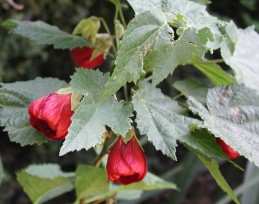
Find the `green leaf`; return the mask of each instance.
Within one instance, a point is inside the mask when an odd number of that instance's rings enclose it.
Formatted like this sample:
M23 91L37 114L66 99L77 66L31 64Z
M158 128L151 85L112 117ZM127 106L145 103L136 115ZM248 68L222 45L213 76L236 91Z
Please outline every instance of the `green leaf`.
M135 200L140 198L143 192L142 190L125 190L127 191L122 191L117 193L116 195L116 199L121 200Z
M121 43L121 47L119 50L118 55L115 62L116 66L112 75L105 85L105 89L103 98L106 98L113 94L121 88L127 82L132 82L136 83L140 76L145 73L143 69L143 59L146 54L152 47L156 42L162 39L166 39L169 43L172 30L167 23L164 15L161 11L157 10L151 10L141 14L137 16L129 23Z
M199 153L204 155L205 157L214 158L216 157L221 158L228 160L227 156L224 153L216 141L214 136L208 133L208 131L204 129L199 129L201 130L197 130L193 133L187 136L181 137L180 141L186 145L193 150Z
M70 181L68 177L74 176L74 173L65 173L61 171L58 165L52 164L44 164L42 165L33 165L28 168L17 173L17 179L22 187L29 197L34 204L43 203L49 200L67 192L71 191L74 187Z
M116 133L124 137L130 127L131 120L132 119L128 118L132 116L132 106L130 105L124 106L119 102L112 97L102 103L98 103L98 99L94 98L95 97L90 95L84 98L80 103L79 108L77 109L72 117L72 123L68 131L68 135L66 136L65 141L62 146L60 151L60 155L63 155L71 151L84 149L87 150L92 147L103 142L102 134L105 130L105 125L107 125Z
M53 45L55 49L69 49L71 50L76 47L89 46L91 46L91 44L88 40L81 37L69 34L61 30L55 26L50 25L44 22L40 21L31 22L29 21L8 20L1 24L3 26L10 29L10 32L13 33L17 34L21 36L29 39L35 42L40 45Z
M228 84L236 83L235 79L233 78L224 71L220 66L216 64L205 63L203 64L194 64L194 66L210 79L210 81L216 85L230 85Z
M183 116L183 111L179 105L168 97L162 94L160 90L156 88L152 88L150 84L144 83L140 89L136 93L133 97L132 103L137 114L136 122L141 134L145 134L148 136L148 140L153 143L157 150L161 150L164 154L176 160L175 152L177 144L176 140L182 137L190 134L188 127L189 124L193 124L197 123L197 120L193 119Z
M4 171L2 161L0 157L0 186L1 186L3 178L4 178Z
M153 190L166 189L166 188L170 189L174 189L176 190L177 188L175 184L164 180L157 176L151 173L148 173L145 177L143 181L135 183L134 183L127 185L120 185L117 190L119 193L119 191L130 190Z
M109 73L104 74L98 70L88 70L80 68L78 68L77 70L76 68L76 73L71 77L71 81L70 84L72 89L76 92L86 96L90 95L95 97L97 99L101 97L104 86L106 82L109 77Z
M191 96L195 98L199 101L205 104L206 102L206 98L208 90L208 86L196 80L190 79L185 79L187 80L176 81L173 85L173 87L183 94L183 95L187 96Z
M207 98L207 102L208 110L200 103L192 97L189 97L188 104L192 112L200 115L204 122L199 127L207 128L216 137L220 137L227 144L251 161L255 162L255 165L259 166L259 139L258 135L259 129L259 97L256 92L244 86L234 84L226 87L221 86L209 90Z
M148 70L153 70L152 80L152 84L155 85L159 84L160 82L170 74L172 74L176 67L181 64L186 64L190 60L195 57L202 58L206 51L206 47L205 49L206 41L203 45L198 38L197 33L189 28L185 29L177 29L179 36L177 40L172 40L155 48L155 49L146 56L145 62L148 62Z
M42 178L47 178L52 179L60 176L65 177L70 177L74 176L74 173L69 173L61 171L60 166L56 164L43 164L39 165L31 165L24 170L29 174L33 176L36 176Z
M214 41L207 41L207 47L211 49L215 49L219 47L219 45L221 34L218 27L223 25L225 23L212 16L206 11L206 6L187 0L162 0L164 1L158 0L144 0L140 1L136 0L128 0L128 1L137 15L143 12L151 10L155 8L163 12L166 17L168 22L171 23L178 22L179 18L179 13L186 22L185 24L179 24L175 26L180 27L186 27L184 28L190 27L196 29L197 31L204 28L208 28L213 37Z
M225 192L232 198L235 203L239 204L239 202L232 190L222 175L219 169L218 163L214 160L208 159L200 155L197 155L198 157L201 161L206 167L209 171L217 183L221 188L224 192Z
M116 185L114 184L110 185L110 188L108 192L100 194L86 200L87 203L90 203L94 201L98 200L115 195L116 194L122 192L134 191L139 190L152 190L173 189L178 190L176 185L174 183L164 180L157 176L149 172L148 172L143 181L138 182L127 185Z
M80 165L77 167L76 174L76 182L75 184L76 188L77 200L79 200L82 198L86 198L95 194L105 193L109 190L109 186L108 179L106 174L106 170L91 166Z
M245 29L238 29L232 20L226 27L226 31L228 36L221 44L221 52L222 56L227 64L235 71L236 77L238 83L244 83L248 87L254 89L259 93L259 88L258 84L259 76L259 68L258 70L259 64L259 34L255 32L253 27L249 27Z
M2 84L2 87L0 89L0 121L2 126L6 126L4 130L8 132L11 141L18 143L22 146L35 144L40 144L47 141L47 138L44 136L30 125L29 120L28 107L31 102L43 96L54 92L63 87L67 87L66 83L57 79L49 78L41 79L43 78L35 78L37 79L24 82L18 82L7 84Z

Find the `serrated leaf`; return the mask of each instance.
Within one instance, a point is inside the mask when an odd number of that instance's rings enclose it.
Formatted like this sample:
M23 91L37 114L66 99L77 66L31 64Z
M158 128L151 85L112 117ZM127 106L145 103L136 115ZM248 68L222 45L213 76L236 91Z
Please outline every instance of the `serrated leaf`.
M186 64L190 60L195 57L201 58L205 55L206 50L199 40L195 39L190 39L190 35L198 35L197 33L193 32L188 27L188 29L181 31L181 33L177 40L172 40L172 41L157 47L145 57L145 63L147 60L149 66L153 67L147 70L153 70L152 81L152 85L157 85L170 74L172 74L176 67L181 64Z
M219 25L223 25L225 23L212 16L206 11L206 6L187 0L162 0L164 1L158 0L144 0L140 1L136 0L128 0L128 1L137 15L143 12L156 8L164 13L169 23L174 21L178 21L178 13L184 18L187 23L176 26L190 27L198 30L208 27L213 37L214 41L208 41L207 47L211 49L215 49L219 47L220 38L221 34L218 28Z
M34 204L43 203L64 193L71 191L74 187L69 180L68 176L75 175L70 173L65 177L66 173L61 172L57 165L52 165L49 164L45 165L39 165L38 167L35 165L24 170L17 172L17 179L22 187L29 197ZM51 175L52 171L53 171L54 176Z
M67 87L66 83L57 79L49 78L41 79L43 78L35 78L37 79L24 82L18 82L7 84L2 84L2 87L0 89L0 119L1 125L5 127L5 131L9 132L9 137L11 141L18 143L22 146L35 144L40 144L47 141L47 138L44 136L30 125L29 120L28 107L31 102L45 95L52 93L63 87Z
M222 190L228 194L233 200L236 204L239 204L239 202L232 190L222 175L219 169L218 163L214 160L210 159L208 159L200 155L197 155L200 160L206 167L209 171L210 173L213 177Z
M3 178L4 178L4 171L2 161L0 156L0 186L1 186Z
M73 48L85 46L91 46L91 44L88 40L78 36L72 35L61 30L55 26L53 26L41 21L36 21L34 22L28 21L8 20L3 23L2 26L9 28L11 33L14 33L26 38L27 38L35 42L40 45L52 45L56 49L68 49L72 50Z
M161 11L157 10L150 10L152 11L147 11L137 16L129 23L121 43L121 47L119 50L118 55L115 62L116 66L112 75L105 85L104 98L106 98L113 94L117 91L127 82L136 82L144 72L143 67L143 59L146 54L152 47L157 41L161 40L160 38L166 39L170 42L170 35L173 31L168 25L164 15Z
M173 85L174 89L175 88L184 95L187 96L191 96L195 98L199 101L205 104L206 102L206 98L208 90L208 86L196 80L190 79L185 79L187 80L176 81Z
M77 200L79 200L82 198L86 198L95 194L106 193L109 189L109 185L106 170L91 166L80 165L77 167L76 174L76 180L75 184L76 188Z
M104 74L98 70L88 70L80 68L78 68L77 70L76 68L76 73L71 77L71 81L70 83L72 90L83 95L88 96L88 95L95 96L97 99L101 97L104 86L106 82L109 77L109 73Z
M138 182L127 185L116 185L114 184L110 185L110 188L108 192L97 195L90 198L85 201L88 203L90 203L94 201L99 200L104 198L109 197L122 192L137 191L139 194L140 192L136 190L154 190L169 189L173 189L178 190L177 186L174 183L170 182L167 181L149 172L148 172L143 181Z
M72 117L72 123L68 131L68 135L66 136L65 141L62 146L60 151L60 155L63 155L71 151L84 149L87 150L92 147L98 144L102 143L103 139L101 135L105 130L105 125L107 125L116 133L125 136L125 135L130 127L131 121L130 117L132 116L132 106L128 105L124 106L119 102L112 97L102 103L98 103L98 99L95 98L95 96L89 95L82 100L78 109L77 109Z
M211 82L215 84L216 85L228 85L234 83L236 83L235 79L229 75L224 71L223 70L220 66L216 64L212 64L208 63L209 64L203 63L205 64L194 64L194 66L209 78Z
M137 113L137 119L136 117L137 126L141 134L145 134L148 136L148 140L153 143L157 150L161 150L164 154L176 160L175 152L177 144L176 140L182 137L190 134L188 127L189 124L193 124L197 123L197 120L193 119L183 116L183 111L179 105L168 97L162 94L160 90L156 88L152 88L150 84L144 83L141 88L137 91L133 97L133 101L132 101L134 108Z
M255 165L259 166L259 133L259 110L259 97L255 91L240 85L235 84L224 87L222 86L209 90L207 101L208 110L194 98L190 97L188 101L188 105L194 114L199 114L204 122L199 126L206 128L217 137L220 137L227 144L251 161L255 162Z
M257 93L259 93L259 88L258 84L259 76L259 34L254 31L254 27L249 27L245 29L238 29L232 20L226 27L226 31L228 36L221 44L221 54L225 61L235 72L238 83L244 83L248 87L257 90Z

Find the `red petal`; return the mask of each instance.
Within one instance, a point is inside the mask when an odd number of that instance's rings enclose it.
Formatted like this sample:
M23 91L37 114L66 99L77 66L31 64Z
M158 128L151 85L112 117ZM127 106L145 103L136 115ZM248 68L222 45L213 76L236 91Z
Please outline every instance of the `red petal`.
M234 159L238 157L239 156L241 155L236 151L234 150L228 145L220 138L216 138L217 143L219 144L221 148L224 152L230 159Z
M126 145L123 141L121 137L119 137L114 146L110 152L108 159L107 166L106 166L108 177L112 182L118 182L125 185L130 183L137 182L143 179L147 172L147 165L145 156L142 150L134 136Z
M76 64L78 65L76 66L82 67L87 69L91 69L96 67L102 64L104 60L104 56L105 55L101 54L92 59L91 58L92 54L94 50L93 48L83 47L82 48L78 47L76 48L75 48L71 51L70 52L71 56Z
M31 125L41 132L46 136L51 139L63 139L67 135L67 131L71 123L71 117L74 113L71 109L71 94L66 94L62 95L60 94L52 93L37 100L31 103L28 110L30 115L30 121Z

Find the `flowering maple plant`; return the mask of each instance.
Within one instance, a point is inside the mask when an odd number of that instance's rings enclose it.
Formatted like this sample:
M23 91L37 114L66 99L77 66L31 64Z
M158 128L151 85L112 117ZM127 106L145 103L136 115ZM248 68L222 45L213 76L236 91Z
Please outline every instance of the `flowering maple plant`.
M234 167L241 168L233 159L241 156L251 161L258 167L259 121L258 122L259 90L257 83L259 78L258 63L259 36L252 27L245 29L238 28L233 21L223 21L209 14L205 5L187 0L128 0L125 9L131 7L136 15L128 23L124 18L122 6L119 0L110 0L115 7L115 11L112 28L107 25L106 20L100 17L92 16L81 20L71 33L67 33L54 26L41 21L29 21L7 20L1 24L13 33L29 39L39 44L52 45L54 49L67 49L77 66L69 83L58 79L48 78L38 78L25 82L3 83L0 89L0 122L10 136L10 140L24 146L62 140L59 156L75 151L92 149L96 154L95 161L91 161L91 165L78 165L74 172L62 172L57 164L33 165L17 173L17 179L33 203L44 202L74 189L76 193L75 203L84 203L101 202L114 203L119 199L135 199L146 190L178 189L173 181L177 178L166 179L148 172L151 157L145 150L145 145L149 142L153 144L155 150L160 151L172 160L177 161L176 151L178 145L183 146L204 164L222 190L228 194L235 203L240 202L220 172L218 160L230 162ZM185 71L184 66L194 70L195 74L192 79L183 78ZM216 60L213 51L220 50L221 58ZM193 166L186 169L190 172L197 168ZM129 196L130 191L137 192L134 196ZM183 174L178 177L187 176L183 168ZM54 174L41 174L46 171ZM176 67L181 76L177 76ZM175 173L167 172L169 176Z

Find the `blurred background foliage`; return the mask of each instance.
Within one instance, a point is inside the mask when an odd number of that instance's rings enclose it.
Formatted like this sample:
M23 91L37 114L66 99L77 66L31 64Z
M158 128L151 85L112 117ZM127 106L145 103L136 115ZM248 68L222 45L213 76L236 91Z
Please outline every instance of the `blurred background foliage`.
M45 77L55 77L69 81L69 77L74 71L75 66L70 57L68 50L55 50L50 46L39 46L29 40L13 35L8 34L7 30L0 27L0 82L6 83L33 79L38 76ZM54 0L56 1L42 0L0 0L0 23L8 19L30 20L31 21L42 20L52 25L56 25L62 30L71 33L76 24L83 18L93 15L102 17L107 20L108 25L112 28L114 10L114 6L106 0L83 0L79 1L67 0ZM25 147L21 147L15 143L11 143L6 133L1 130L0 149L0 154L5 172L5 176L2 184L0 188L0 203L11 204L18 204L30 203L26 195L15 180L15 172L33 163L44 163L51 162L58 163L62 166L63 170L71 171L75 170L76 165L80 163L85 164L92 164L94 159L94 152L90 151L86 153L82 151L68 154L62 157L58 157L58 154L61 142L50 142L41 146ZM174 194L170 191L160 192L153 192L153 195L161 195L145 202L142 198L142 203L174 203L179 202L187 204L190 203L208 204L213 203L215 199L224 194L219 189L209 174L205 172L196 158L192 158L182 146L178 147L178 155L179 161L175 162L156 151L152 145L147 143L144 138L143 142L148 161L150 171L160 175L168 171L168 173L163 175L166 178L172 178L172 176L182 171L185 165L189 164L187 173L182 175L178 180L181 180L183 192ZM228 0L219 0L210 2L207 0L194 0L207 5L210 13L224 20L228 20L233 19L239 27L244 28L253 24L258 32L259 30L259 2L256 0L240 0L236 1ZM233 188L241 183L243 178L242 173L228 164L223 164L223 173ZM194 76L197 78L203 77L196 69L181 69L181 72L177 71L174 76L174 80ZM61 198L56 199L48 203L68 203L74 200L74 193L69 193ZM172 78L169 77L167 81L160 86L166 86L165 92L170 95L174 95L176 91L172 89ZM126 19L128 21L134 17L133 12L126 2L122 1ZM237 163L243 167L247 164L243 158L238 158ZM108 64L105 62L102 69L105 69ZM151 195L147 193L145 198L149 198Z

